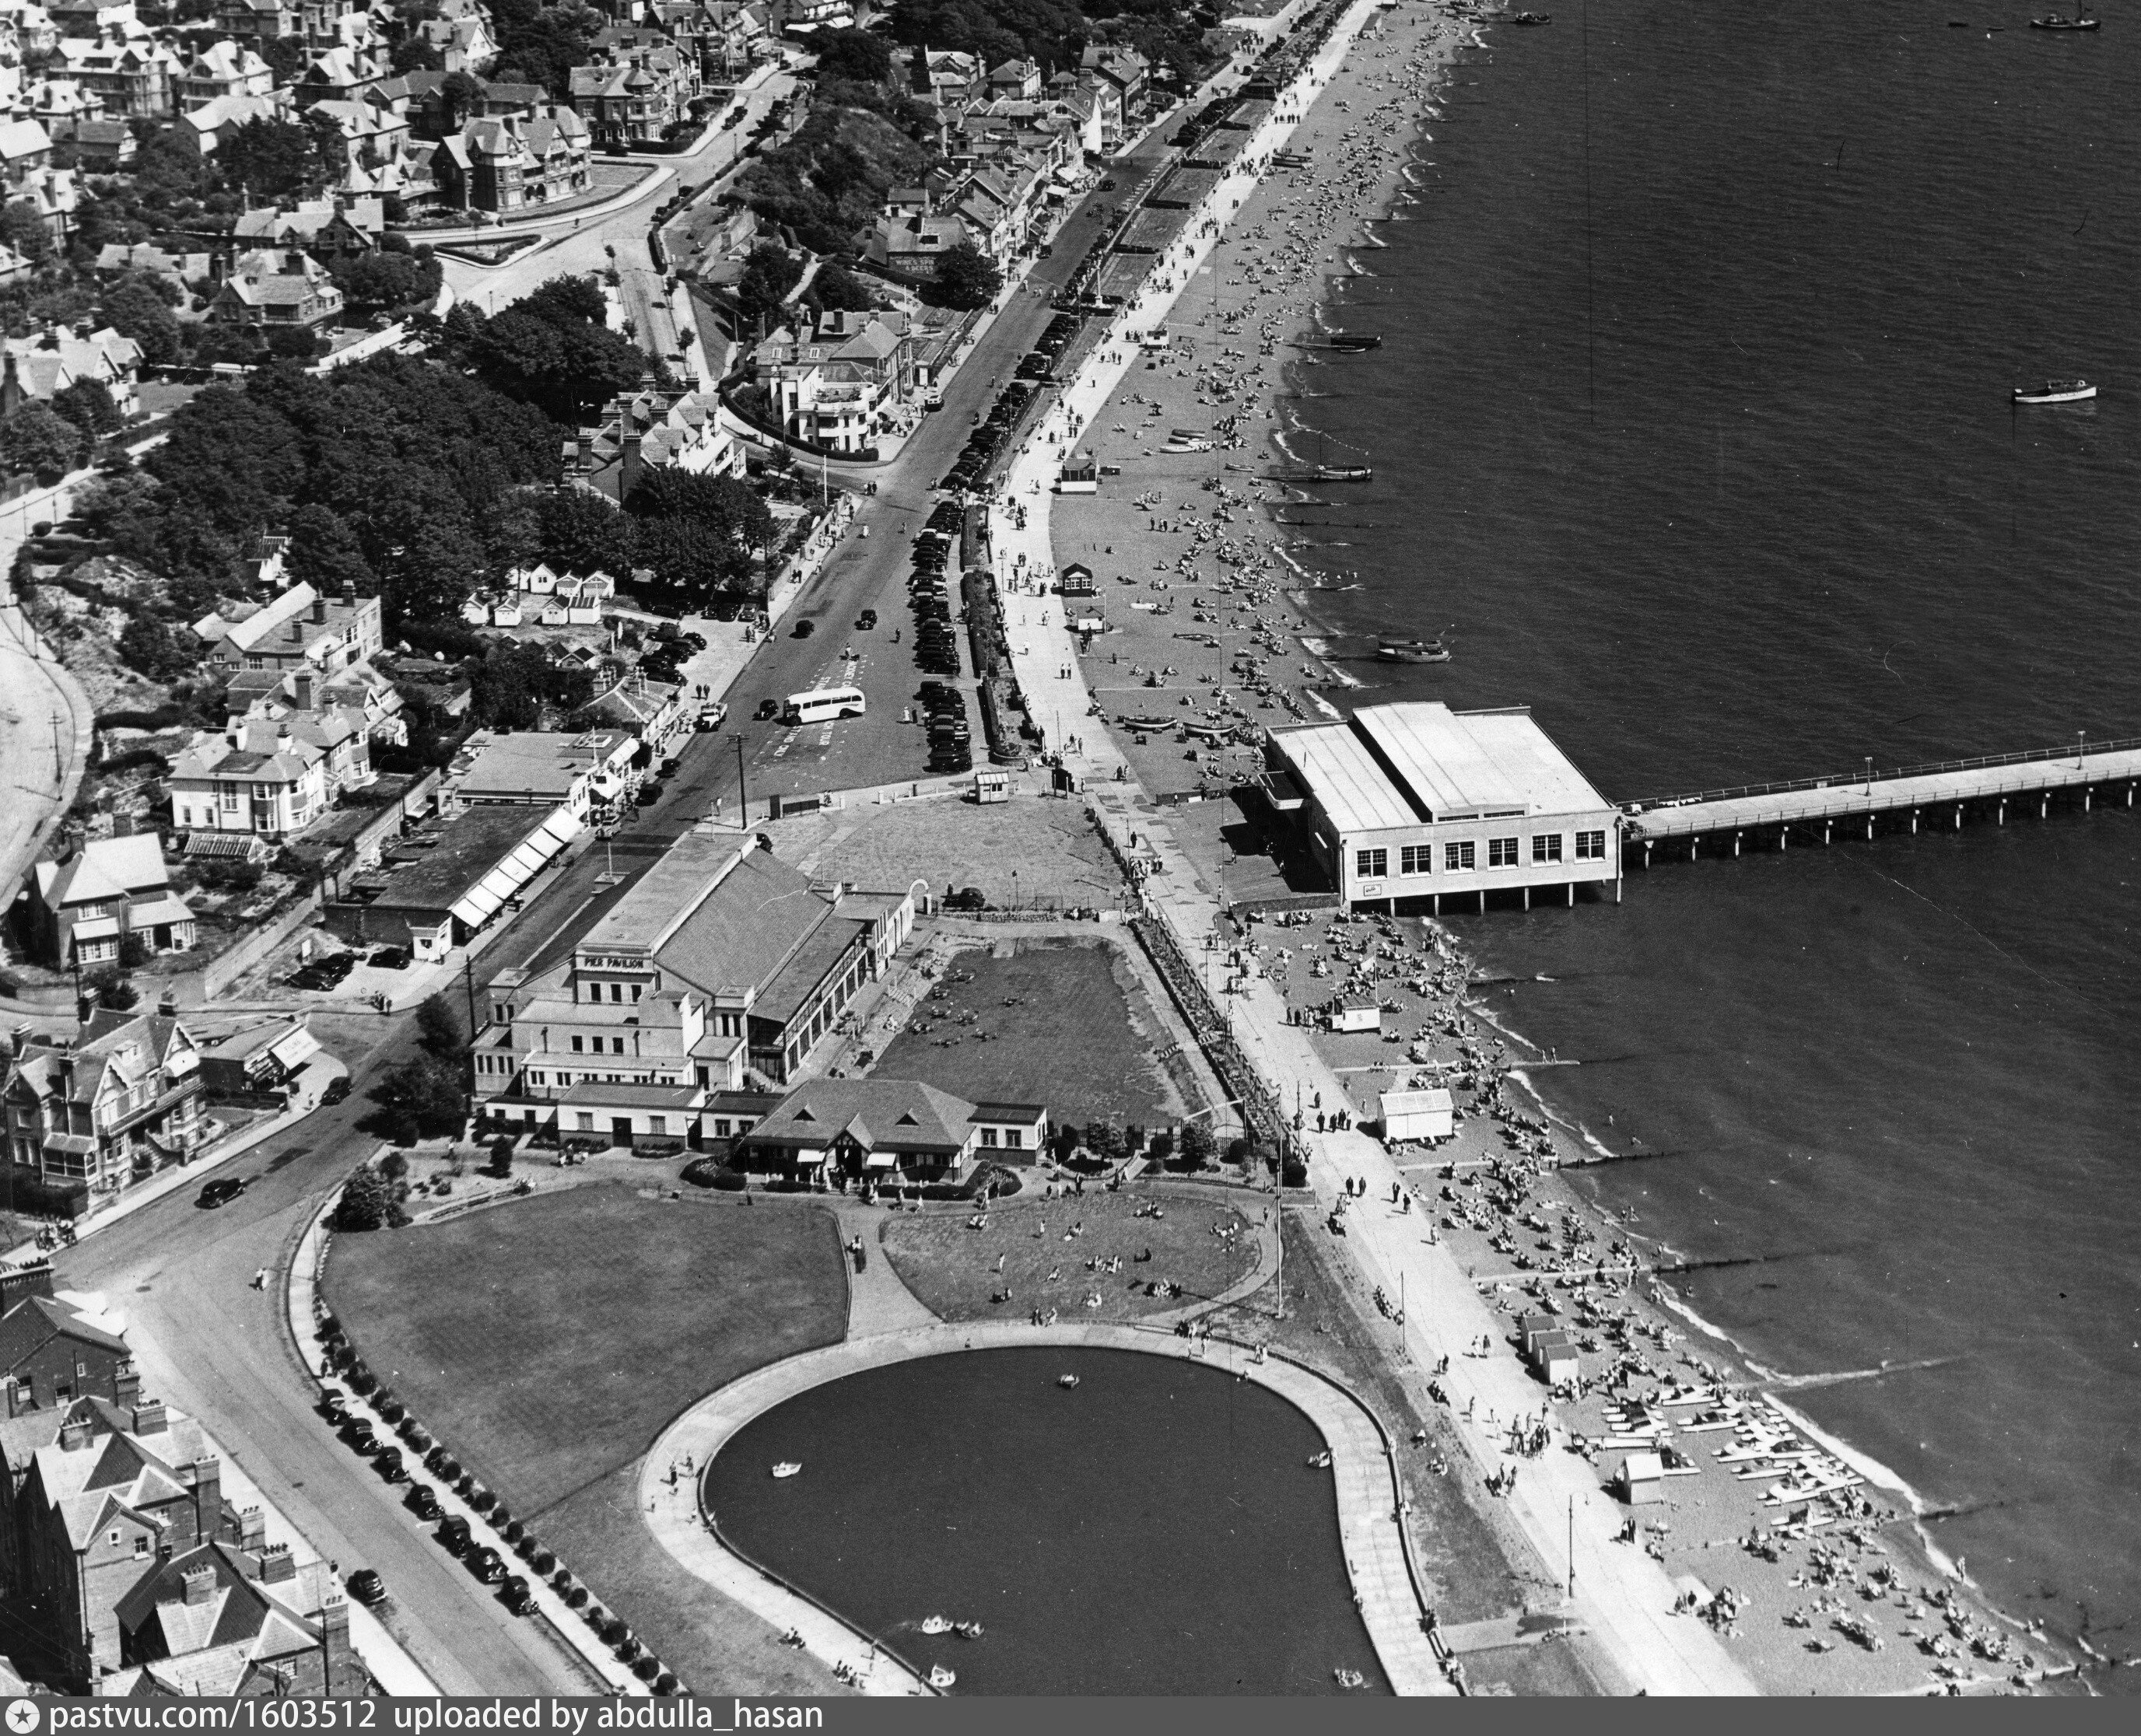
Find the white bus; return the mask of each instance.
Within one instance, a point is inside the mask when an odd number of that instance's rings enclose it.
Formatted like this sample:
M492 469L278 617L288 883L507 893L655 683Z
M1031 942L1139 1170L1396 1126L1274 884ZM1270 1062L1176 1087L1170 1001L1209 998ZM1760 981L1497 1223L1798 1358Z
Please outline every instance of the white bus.
M784 724L793 726L860 716L865 711L865 696L859 689L849 686L809 691L789 696L781 717Z

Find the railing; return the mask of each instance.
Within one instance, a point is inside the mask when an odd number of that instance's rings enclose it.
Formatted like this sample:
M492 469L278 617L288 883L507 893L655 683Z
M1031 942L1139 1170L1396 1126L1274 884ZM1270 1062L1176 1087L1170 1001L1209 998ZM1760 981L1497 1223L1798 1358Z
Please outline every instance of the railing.
M2141 737L2119 739L2092 745L2040 749L1896 768L1728 788L1618 804L1625 814L1635 814L1715 801L1828 788L1848 790L1852 786L2015 765L2049 762L2074 758L2079 768L2089 756L2141 750Z

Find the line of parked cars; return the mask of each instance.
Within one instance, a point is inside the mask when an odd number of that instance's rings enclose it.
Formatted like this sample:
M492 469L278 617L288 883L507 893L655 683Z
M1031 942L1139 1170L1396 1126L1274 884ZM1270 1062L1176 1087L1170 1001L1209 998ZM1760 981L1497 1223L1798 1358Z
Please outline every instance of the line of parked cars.
M1056 315L1036 343L1035 348L1022 357L1015 370L1016 377L1038 384L1055 383L1055 369L1062 355L1076 336L1084 321L1081 316L1064 312Z
M966 697L962 692L943 681L924 681L918 696L923 709L930 743L929 770L933 774L950 775L972 770L971 731L967 719Z
M1005 387L987 415L968 440L959 457L938 485L944 489L962 493L973 489L1007 443L1023 414L1035 389L1024 381L1015 381Z

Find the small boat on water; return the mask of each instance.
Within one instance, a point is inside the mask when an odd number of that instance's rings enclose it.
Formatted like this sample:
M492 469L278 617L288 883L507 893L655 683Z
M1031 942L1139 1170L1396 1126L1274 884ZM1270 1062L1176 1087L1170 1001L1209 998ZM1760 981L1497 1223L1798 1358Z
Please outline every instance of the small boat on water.
M1423 640L1396 640L1385 638L1379 640L1376 657L1381 661L1413 664L1442 663L1451 660L1452 652L1440 638Z
M977 1640L983 1637L985 1628L977 1620L967 1620L954 1624L954 1630L963 1640Z
M1074 1373L1066 1373L1060 1376L1056 1384L1061 1388L1067 1389L1075 1389L1080 1384L1080 1376Z
M1363 1684L1365 1679L1361 1672L1341 1665L1333 1670L1334 1679L1341 1688L1349 1689L1359 1688Z
M1295 347L1305 349L1332 351L1345 353L1361 353L1379 348L1382 342L1381 334L1365 333L1361 334L1336 333L1296 342Z
M1320 1469L1329 1468L1332 1463L1332 1456L1330 1451L1326 1448L1311 1457L1307 1462L1308 1468Z
M949 1690L957 1682L956 1674L941 1664L932 1666L927 1680L932 1689L940 1691Z
M1318 465L1265 472L1263 479L1283 483L1317 483L1364 482L1372 479L1372 468L1366 465Z
M2038 387L2015 387L2012 396L2015 403L2036 405L2065 403L2092 400L2098 395L2096 386L2083 380L2048 381Z
M950 1631L953 1625L948 1618L940 1614L933 1614L923 1619L920 1624L920 1631L928 1635L939 1635Z
M1552 22L1551 15L1538 14L1528 12L1519 12L1514 21L1518 26L1532 27L1548 25Z
M2054 13L2043 17L2031 19L2030 28L2049 31L2096 31L2101 28L2100 21L2084 14L2070 20L2063 15Z
M800 1462L785 1461L775 1463L771 1468L771 1475L775 1479L786 1479L799 1475L803 1468Z

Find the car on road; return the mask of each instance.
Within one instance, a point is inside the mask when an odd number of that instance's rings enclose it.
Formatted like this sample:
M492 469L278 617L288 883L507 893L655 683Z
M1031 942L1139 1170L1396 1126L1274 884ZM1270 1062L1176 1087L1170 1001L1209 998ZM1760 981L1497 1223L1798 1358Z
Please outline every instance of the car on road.
M216 1209L238 1197L244 1193L247 1179L241 1178L222 1178L212 1180L204 1186L197 1199L197 1207L207 1209Z
M1105 192L1111 192L1116 190L1116 181L1113 177L1102 178L1099 184L1099 190Z
M529 1581L524 1576L516 1574L509 1576L504 1581L501 1594L502 1599L508 1609L516 1615L524 1615L532 1611L535 1606Z
M394 970L406 969L411 960L411 955L407 948L389 946L377 948L366 961L376 967Z
M859 630L866 631L873 630L877 627L879 620L878 612L873 608L865 608L858 618L857 626Z
M345 1397L340 1391L330 1389L324 1393L320 1404L321 1413L332 1426L338 1428L347 1419L349 1414Z
M951 894L944 900L947 910L967 912L983 911L988 908L988 901L980 889L970 886Z
M346 1100L352 1093L352 1083L345 1074L332 1079L322 1092L320 1101L322 1106L331 1106Z
M502 1558L495 1548L486 1545L478 1547L468 1557L469 1570L484 1584L497 1584L505 1577L505 1567Z
M798 622L792 630L791 637L799 639L809 638L815 631L815 624L814 621L805 619Z
M641 787L634 799L637 805L642 808L650 806L659 801L663 792L653 784Z
M383 1581L375 1570L363 1568L352 1572L347 1582L349 1594L358 1601L369 1606L384 1602L387 1594Z
M754 715L754 721L765 721L777 718L780 711L780 705L777 700L769 697L761 701Z
M430 1522L441 1517L442 1511L434 1490L429 1484L417 1483L412 1487L407 1502L410 1509L421 1521Z

